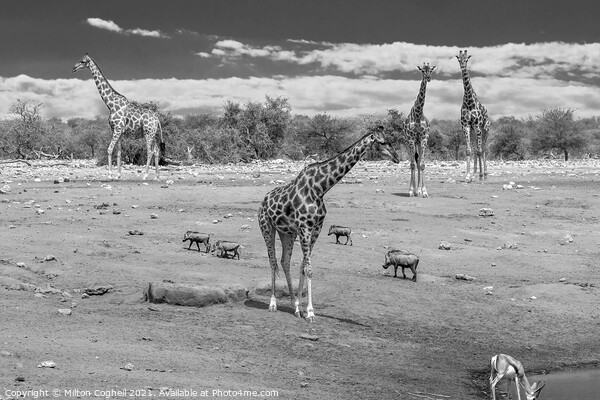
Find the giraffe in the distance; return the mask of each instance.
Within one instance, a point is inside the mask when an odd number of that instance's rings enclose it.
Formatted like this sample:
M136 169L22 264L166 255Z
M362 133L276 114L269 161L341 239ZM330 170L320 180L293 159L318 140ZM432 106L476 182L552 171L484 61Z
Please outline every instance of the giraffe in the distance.
M459 51L457 58L461 69L464 91L463 101L461 107L461 116L460 120L466 143L467 149L466 181L471 182L470 164L472 154L471 139L471 130L475 130L476 150L476 156L474 162L474 175L477 171L477 162L479 165L479 180L487 179L486 145L490 124L487 110L480 102L472 86L467 67L467 63L471 56L465 51Z
M267 248L272 275L272 293L269 310L277 311L275 292L276 276L278 272L275 245L276 232L279 236L282 247L281 265L284 272L291 298L291 303L297 317L301 316L300 306L302 294L306 285L307 295L306 320L313 322L315 316L312 302L311 281L312 275L311 254L315 243L321 231L326 214L326 209L323 198L332 187L341 180L372 146L395 163L400 162L397 153L388 142L382 126L370 126L366 135L338 155L327 160L313 163L303 168L297 177L287 185L278 187L267 193L259 209L258 220ZM299 237L303 256L301 265L297 297L294 293L290 271L290 262L296 237Z
M427 83L431 81L431 75L436 66L430 67L428 63L423 63L422 67L416 66L422 74L422 78L419 93L410 112L405 120L402 135L410 157L411 179L410 183L409 196L417 196L428 197L428 193L425 184L424 169L425 171L425 153L426 153L430 127L429 120L425 117L423 112ZM418 171L415 178L415 169Z
M109 123L112 133L112 138L108 148L108 176L112 179L112 154L115 146L117 146L117 179L121 178L121 137L124 133L133 132L141 129L145 137L147 148L147 154L146 171L143 177L144 181L148 176L150 163L154 155L156 171L156 179L159 179L159 148L156 142L156 135L159 129L162 143L162 128L157 114L153 111L130 101L112 87L94 60L86 53L81 60L76 63L73 68L73 73L85 68L89 69L101 97L109 111Z

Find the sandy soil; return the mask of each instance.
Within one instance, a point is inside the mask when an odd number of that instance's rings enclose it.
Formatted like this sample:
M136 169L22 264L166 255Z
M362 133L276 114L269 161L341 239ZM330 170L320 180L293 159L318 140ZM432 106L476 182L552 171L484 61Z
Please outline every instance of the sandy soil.
M353 246L338 245L323 232L314 249L313 298L317 319L313 325L294 317L288 299L280 299L278 313L267 312L269 299L253 291L270 277L266 248L255 218L258 207L268 190L295 177L302 163L273 162L240 166L165 168L161 181L141 182L141 169L126 167L123 181L106 181L106 170L82 162L56 167L4 165L0 177L6 193L0 195L0 400L19 396L19 391L38 390L39 398L191 398L204 396L252 398L236 391L256 391L256 398L315 399L488 399L489 357L502 351L521 360L530 372L551 372L568 366L598 364L600 360L600 246L600 163L596 161L491 163L487 182L464 183L464 163L431 163L427 170L428 199L407 197L408 169L404 162L399 169L388 163L360 163L326 195L328 213L324 229L335 223L353 228ZM163 281L206 285L242 283L250 292L246 301L200 308L145 303L140 299L149 282ZM188 249L182 238L187 229L214 233L216 239L236 240L244 246L239 262ZM394 278L380 266L389 247L409 249L420 257L418 282ZM84 288L112 285L107 294L82 298ZM298 245L292 260L295 279L299 276L300 250ZM479 217L480 208L492 208L495 216ZM473 281L455 279L457 273L476 277ZM55 368L41 367L43 361L54 361ZM450 245L450 251L438 248L442 240ZM61 315L58 309L71 309L72 315ZM129 230L140 230L144 235L130 235ZM502 190L512 180L513 189Z

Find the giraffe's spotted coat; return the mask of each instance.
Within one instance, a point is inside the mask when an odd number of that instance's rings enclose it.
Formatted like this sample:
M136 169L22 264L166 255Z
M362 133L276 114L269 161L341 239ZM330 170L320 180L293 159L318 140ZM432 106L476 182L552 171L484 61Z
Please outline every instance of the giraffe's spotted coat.
M103 74L97 64L87 53L73 68L73 72L86 68L89 69L101 97L109 111L109 125L113 134L107 150L108 154L108 161L109 177L112 177L112 156L115 146L120 145L117 149L117 180L121 176L121 149L120 140L122 135L129 132L134 132L141 129L145 137L147 148L147 161L144 179L149 175L149 166L153 156L155 160L156 174L156 180L159 176L159 148L156 144L156 134L160 131L162 142L162 129L157 114L153 111L140 106L132 102L113 88Z
M461 116L460 120L463 132L465 136L467 151L467 173L466 180L471 181L470 166L472 152L471 143L471 130L475 132L476 146L476 155L474 167L474 174L477 170L477 163L479 163L479 180L483 179L487 177L486 153L485 152L490 123L487 110L479 100L472 86L467 67L467 63L471 56L465 51L460 51L457 57L461 70L464 90L463 101L461 107Z
M284 186L278 187L267 193L259 209L258 220L267 248L272 274L273 293L271 298L270 311L276 311L275 284L278 267L275 249L275 238L277 232L282 244L282 256L281 263L291 295L291 300L296 315L300 316L299 300L293 292L290 271L290 262L295 239L299 237L303 255L298 293L303 290L306 279L307 297L306 320L314 321L314 312L312 304L311 287L312 267L310 259L313 247L321 231L326 214L326 208L323 197L360 159L368 149L375 145L383 155L390 158L395 164L399 162L397 154L387 141L382 127L377 127L368 133L342 153L330 159L306 166L292 182Z

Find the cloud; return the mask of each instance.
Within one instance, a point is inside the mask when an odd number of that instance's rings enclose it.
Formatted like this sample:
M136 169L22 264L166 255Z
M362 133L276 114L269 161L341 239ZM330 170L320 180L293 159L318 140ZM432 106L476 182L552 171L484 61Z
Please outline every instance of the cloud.
M109 21L103 20L99 18L88 18L86 21L89 25L98 28L120 33L124 30L118 26L114 21L110 20Z
M118 80L111 83L116 90L133 100L144 101L155 100L175 114L212 112L221 114L223 105L228 100L243 103L250 101L263 101L266 95L289 98L293 113L311 115L324 112L337 116L348 117L371 114L384 115L390 107L406 113L412 107L419 89L420 82L416 80L381 79L373 76L347 77L335 75L293 77L283 76L264 78L257 77L191 80L187 79L162 79ZM573 82L566 82L555 79L539 79L503 77L473 77L473 82L479 97L494 119L504 116L526 117L538 114L543 107L566 106L574 108L578 117L597 116L600 102L600 91L594 87ZM98 115L107 115L107 111L92 80L68 79L46 80L20 75L12 78L0 78L0 114L7 114L11 104L18 99L29 99L45 104L46 116L66 119L74 117L85 117L92 118ZM434 79L428 84L425 108L425 115L431 119L458 119L463 90L460 78L441 80Z
M94 27L101 29L107 30L121 34L128 34L148 37L163 38L168 38L169 36L163 33L158 30L148 30L139 28L129 29L124 29L122 28L112 20L105 20L98 18L87 18L86 23Z
M243 56L261 58L307 66L313 65L331 73L383 76L387 74L414 72L417 65L427 62L437 66L436 74L446 78L453 77L460 74L458 63L455 57L462 48L455 46L431 46L400 42L381 44L369 44L313 42L301 40L288 40L289 47L267 45L259 47L232 40L220 40L215 43L211 55L225 59L235 59ZM468 68L472 75L542 78L554 78L561 74L568 74L573 71L572 78L600 81L600 43L586 43L582 44L558 42L526 44L509 43L504 45L474 48L469 48L468 52L472 55Z

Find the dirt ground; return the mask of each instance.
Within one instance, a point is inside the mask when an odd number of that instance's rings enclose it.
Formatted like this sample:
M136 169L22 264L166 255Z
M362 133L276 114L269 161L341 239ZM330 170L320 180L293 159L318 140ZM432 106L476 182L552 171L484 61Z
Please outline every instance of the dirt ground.
M502 351L522 361L530 374L600 363L600 161L563 162L490 163L488 181L464 183L464 163L430 163L427 170L428 199L407 197L409 170L406 163L361 162L325 196L328 210L324 231L313 249L313 299L316 315L314 325L294 317L288 298L279 299L279 312L268 313L269 298L255 294L254 288L271 278L266 250L256 219L257 208L268 190L295 177L302 163L274 162L237 166L163 167L161 181L142 182L140 168L126 167L123 181L106 181L106 170L84 162L52 167L11 164L2 166L0 178L6 192L0 195L0 400L16 397L30 389L25 398L181 398L210 397L308 399L491 399L487 383L490 357ZM150 282L167 281L201 285L242 284L250 291L247 301L197 308L142 302L142 294ZM239 262L188 249L182 238L186 230L214 233L216 239L236 240L243 245ZM409 250L420 256L418 282L393 278L393 271L381 269L385 253L391 247ZM353 246L336 245L334 237L325 235L331 223L353 228ZM83 289L112 285L106 294L82 298ZM298 279L301 251L297 245L292 259L294 280ZM492 208L494 216L479 217L480 208ZM474 276L473 281L455 279L456 273ZM55 368L41 367L44 361L54 361ZM449 243L450 250L439 249L441 241ZM61 315L58 309L71 309L71 315ZM130 230L140 230L144 235L129 235ZM502 189L512 181L512 189Z

